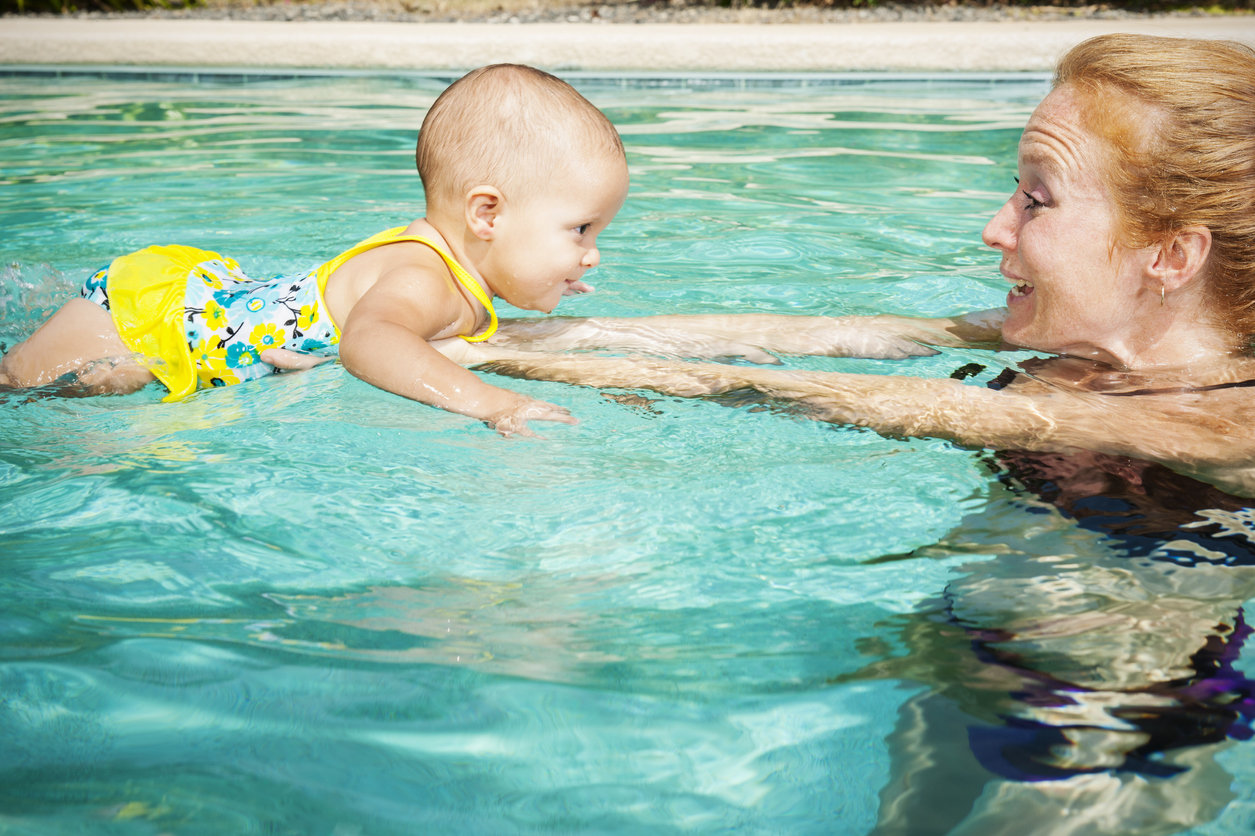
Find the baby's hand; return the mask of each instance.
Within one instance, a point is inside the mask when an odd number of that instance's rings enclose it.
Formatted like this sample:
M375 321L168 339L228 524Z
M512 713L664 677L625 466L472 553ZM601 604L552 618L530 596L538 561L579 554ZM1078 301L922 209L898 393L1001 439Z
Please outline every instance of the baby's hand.
M301 353L281 348L264 349L260 354L260 358L263 362L273 366L279 371L296 371L305 370L334 359L334 357Z
M527 421L538 420L552 421L575 425L578 421L565 408L546 402L520 396L520 400L514 405L490 417L486 423L504 437L516 435L528 437L537 437L530 429Z
M593 292L596 288L581 280L569 283L563 291L563 296L570 296L585 293Z

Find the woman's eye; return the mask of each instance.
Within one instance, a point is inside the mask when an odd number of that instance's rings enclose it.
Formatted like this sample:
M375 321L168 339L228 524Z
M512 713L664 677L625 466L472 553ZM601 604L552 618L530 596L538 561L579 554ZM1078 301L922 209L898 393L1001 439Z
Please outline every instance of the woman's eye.
M1025 190L1020 190L1020 194L1027 200L1023 208L1028 211L1034 211L1045 207L1046 203L1033 196L1032 194ZM1017 186L1020 184L1020 179L1016 176L1014 179Z

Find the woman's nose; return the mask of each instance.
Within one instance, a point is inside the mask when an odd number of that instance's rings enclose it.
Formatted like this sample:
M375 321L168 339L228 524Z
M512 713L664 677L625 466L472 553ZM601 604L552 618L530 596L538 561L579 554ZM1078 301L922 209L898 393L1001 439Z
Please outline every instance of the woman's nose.
M995 249L1004 250L1013 249L1015 245L1014 215L1015 215L1014 197L1007 200L986 225L982 233L982 239L985 244Z

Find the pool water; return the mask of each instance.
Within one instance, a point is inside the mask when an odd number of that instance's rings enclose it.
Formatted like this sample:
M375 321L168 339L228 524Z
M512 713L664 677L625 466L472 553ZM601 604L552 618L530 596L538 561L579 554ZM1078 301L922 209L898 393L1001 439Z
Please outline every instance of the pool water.
M498 383L569 408L581 423L539 427L541 439L502 439L478 423L375 390L334 364L162 403L159 387L112 399L0 397L0 833L354 834L584 832L1231 834L1255 830L1255 771L1243 604L1255 597L1249 512L1232 504L1152 512L1117 476L1081 496L1007 457L818 423L777 404L730 399L710 402L497 378ZM735 312L948 314L1000 304L1006 289L979 230L1012 188L1017 133L1048 86L1044 77L890 77L568 77L622 129L633 177L628 203L601 241L596 293L563 301L561 315ZM451 78L438 75L253 75L14 71L0 80L0 341L16 343L112 256L156 242L220 249L255 274L295 272L423 211L412 140L425 109ZM978 386L1021 357L950 349L906 362L793 357L790 366L943 377L974 363Z

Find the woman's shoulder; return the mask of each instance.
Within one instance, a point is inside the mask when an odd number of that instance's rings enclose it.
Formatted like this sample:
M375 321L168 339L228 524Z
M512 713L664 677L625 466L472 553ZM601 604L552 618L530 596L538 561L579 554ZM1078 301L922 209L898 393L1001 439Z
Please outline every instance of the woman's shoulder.
M998 388L1012 386L1021 391L1034 386L1123 398L1141 398L1201 395L1234 391L1255 390L1255 358L1244 357L1226 358L1187 368L1157 369L1120 369L1098 361L1072 356L1051 356L1027 359L1001 375ZM1255 391L1245 391L1241 400L1255 402Z

